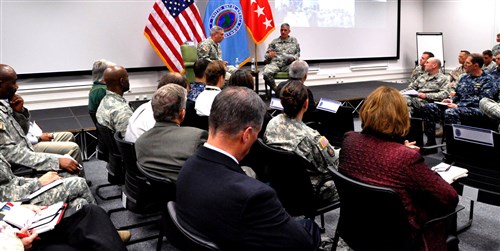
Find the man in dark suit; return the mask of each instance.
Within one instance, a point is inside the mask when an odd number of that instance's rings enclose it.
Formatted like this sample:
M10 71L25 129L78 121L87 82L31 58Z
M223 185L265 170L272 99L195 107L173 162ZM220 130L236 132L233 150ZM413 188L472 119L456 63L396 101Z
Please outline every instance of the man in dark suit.
M180 170L185 161L206 141L208 135L206 131L196 128L179 126L184 119L187 93L186 89L176 84L167 84L156 91L151 102L154 118L156 121L154 127L143 133L137 140L135 144L136 154L138 162L143 166L145 170L153 173L173 179L175 181Z
M319 228L315 223L308 219L297 221L291 218L280 203L274 190L269 186L255 179L248 177L241 168L239 163L249 151L260 131L266 110L266 106L256 93L245 87L228 87L217 95L212 105L209 120L209 132L208 141L190 158L186 162L182 168L177 181L177 205L178 217L185 222L187 227L205 236L216 243L222 250L316 250L320 242Z

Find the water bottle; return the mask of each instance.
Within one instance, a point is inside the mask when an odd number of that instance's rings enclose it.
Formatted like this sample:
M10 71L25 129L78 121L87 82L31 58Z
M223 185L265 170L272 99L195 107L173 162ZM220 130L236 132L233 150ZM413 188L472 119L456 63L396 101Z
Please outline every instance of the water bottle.
M255 58L252 57L251 60L251 71L255 71L256 69L255 62Z
M235 68L238 69L239 67L239 63L240 65L239 60L237 57L235 60Z

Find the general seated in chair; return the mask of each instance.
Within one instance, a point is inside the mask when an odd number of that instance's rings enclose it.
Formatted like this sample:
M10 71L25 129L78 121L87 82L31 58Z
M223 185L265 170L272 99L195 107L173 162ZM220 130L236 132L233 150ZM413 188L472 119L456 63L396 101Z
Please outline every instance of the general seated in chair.
M176 84L167 84L156 91L152 100L152 108L156 122L154 127L142 134L137 140L135 145L137 160L146 171L152 172L158 175L165 176L175 181L180 170L185 161L205 142L208 136L207 131L192 127L183 126L179 126L183 120L185 115L186 96L187 94L186 89Z
M334 149L329 143L327 139L316 131L306 125L302 120L304 114L308 107L309 102L307 90L300 80L293 80L283 87L280 98L285 112L275 117L268 123L264 137L265 143L271 146L294 152L312 163L315 169L308 170L313 187L315 191L319 191L320 200L327 202L331 202L338 199L337 192L331 175L326 166L337 166L338 155L336 156Z
M424 230L424 236L416 236L428 220L453 212L458 202L458 196L454 188L428 167L413 142L404 141L403 137L408 133L410 125L408 107L405 100L398 90L390 87L383 86L378 88L367 97L360 111L361 124L363 128L361 133L357 132L348 132L345 137L340 154L339 172L353 179L369 184L389 188L395 191L400 195L408 215L408 219L414 237L419 245L415 250L423 250L426 246L428 250L447 250L446 240L448 235L447 226L442 222ZM449 227L456 230L456 217Z
M288 68L290 64L294 61L299 59L300 55L300 47L296 38L289 35L290 31L290 27L288 23L281 24L280 32L280 36L272 41L269 45L265 55L265 61L269 63L264 67L263 71L263 75L265 82L272 90L276 91L275 74L279 72L288 72Z

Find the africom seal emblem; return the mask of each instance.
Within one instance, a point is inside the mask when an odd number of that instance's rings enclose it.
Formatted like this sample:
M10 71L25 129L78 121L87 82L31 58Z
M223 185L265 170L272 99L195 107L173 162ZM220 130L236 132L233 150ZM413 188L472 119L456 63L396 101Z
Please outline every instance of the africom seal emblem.
M235 34L239 31L243 24L243 18L242 11L240 7L234 4L224 4L215 9L211 14L209 20L209 28L212 28L214 26L221 26L224 30L224 37L226 38L231 36Z

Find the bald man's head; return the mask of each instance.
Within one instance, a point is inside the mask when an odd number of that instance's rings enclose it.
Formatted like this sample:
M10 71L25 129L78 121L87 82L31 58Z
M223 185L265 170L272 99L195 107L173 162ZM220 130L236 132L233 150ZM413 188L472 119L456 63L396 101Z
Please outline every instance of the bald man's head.
M8 65L2 64L0 64L0 98L3 99L9 99L9 100L13 97L16 92L18 88L17 83L17 75L14 69Z
M128 77L128 74L126 70L123 66L110 66L105 70L104 75L104 82L106 83L107 87L108 90L112 91L121 95L125 92L129 90L130 88Z

